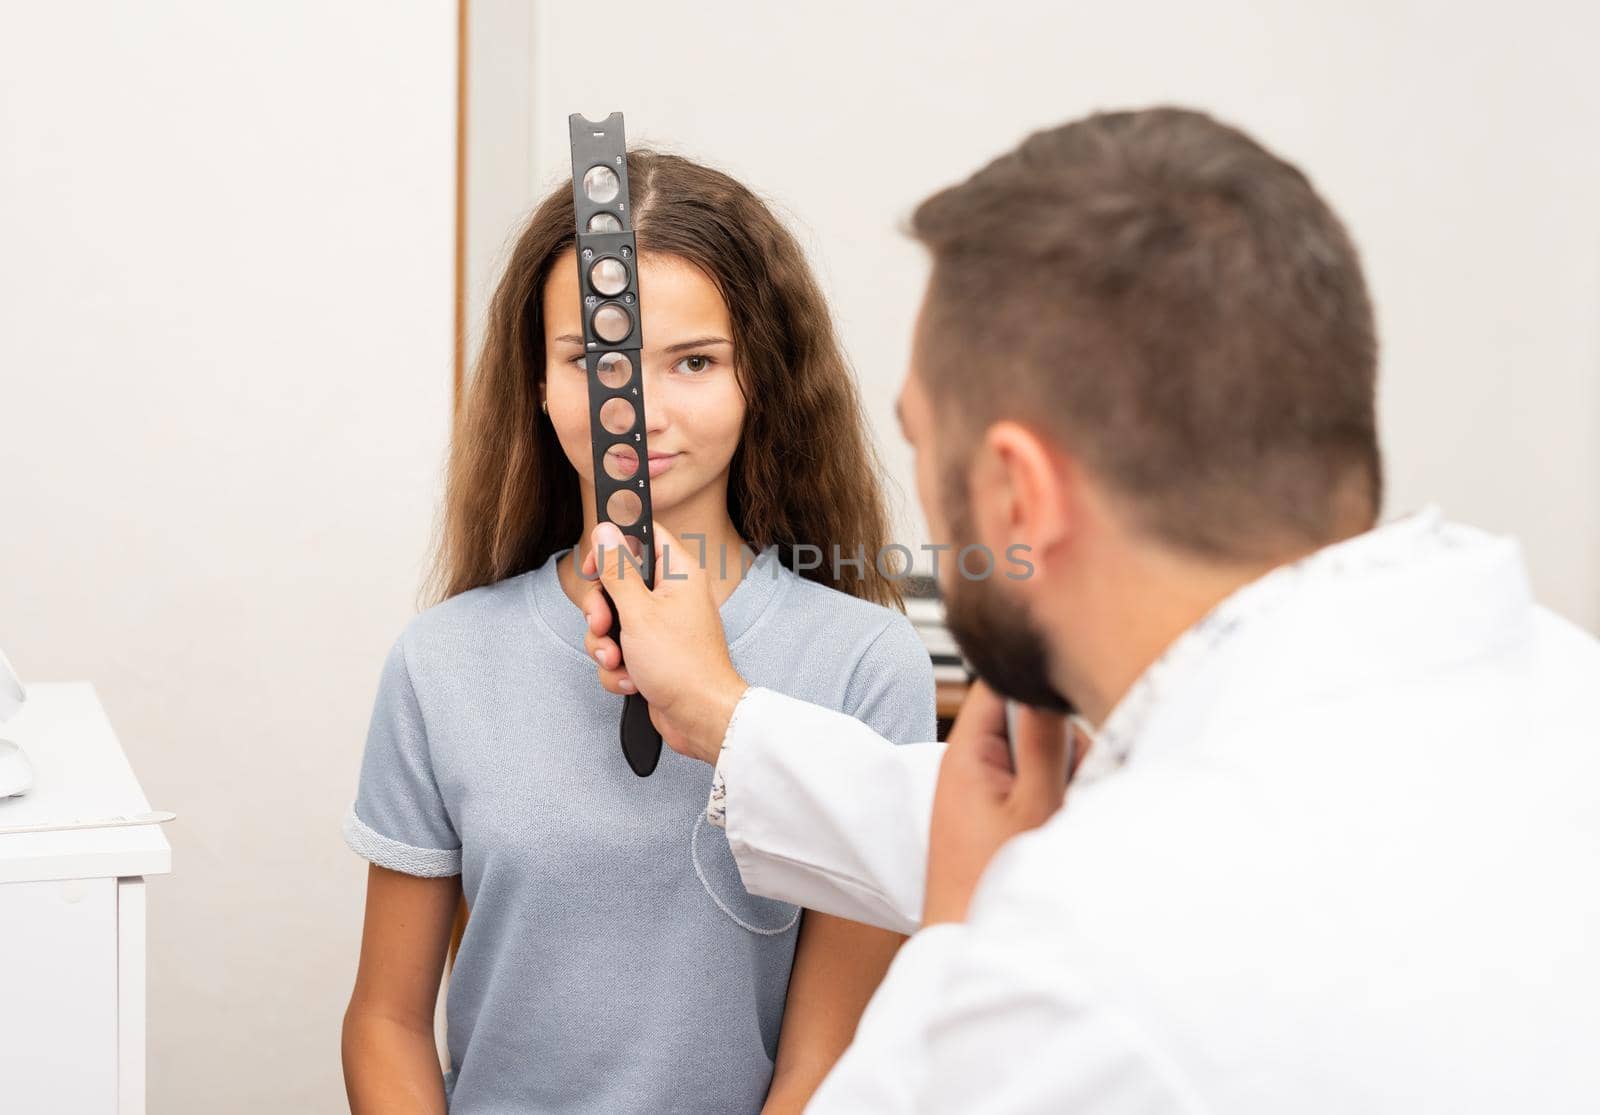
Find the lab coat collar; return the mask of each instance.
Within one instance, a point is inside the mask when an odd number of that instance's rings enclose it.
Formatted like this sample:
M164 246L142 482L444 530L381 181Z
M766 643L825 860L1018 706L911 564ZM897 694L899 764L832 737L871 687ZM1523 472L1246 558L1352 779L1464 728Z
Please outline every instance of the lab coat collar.
M1513 633L1531 614L1531 595L1517 542L1443 520L1436 506L1429 507L1277 568L1236 591L1180 636L1140 677L1104 721L1074 781L1079 786L1123 768L1136 752L1197 735L1219 711L1238 712L1341 692L1363 682L1391 679L1452 660L1463 660Z

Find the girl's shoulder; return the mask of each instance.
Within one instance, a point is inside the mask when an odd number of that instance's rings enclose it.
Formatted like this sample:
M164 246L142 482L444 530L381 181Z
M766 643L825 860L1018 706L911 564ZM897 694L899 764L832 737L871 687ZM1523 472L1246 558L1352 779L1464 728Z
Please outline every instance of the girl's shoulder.
M934 685L930 655L911 621L900 611L790 573L793 580L781 596L778 609L763 628L763 637L737 663L751 682L854 715L885 737L900 743L934 738Z
M836 588L813 581L785 568L783 573L791 583L782 602L789 609L801 615L814 616L821 620L853 628L881 630L884 626L899 621L910 624L899 610L873 602Z
M523 642L530 636L528 582L539 571L535 570L460 593L420 611L406 623L397 641L415 670L419 665L457 663L463 659L494 652L508 641Z
M807 579L787 569L783 572L791 582L779 599L776 627L789 633L797 641L828 647L852 660L867 658L890 669L929 666L927 651L912 622L901 611Z

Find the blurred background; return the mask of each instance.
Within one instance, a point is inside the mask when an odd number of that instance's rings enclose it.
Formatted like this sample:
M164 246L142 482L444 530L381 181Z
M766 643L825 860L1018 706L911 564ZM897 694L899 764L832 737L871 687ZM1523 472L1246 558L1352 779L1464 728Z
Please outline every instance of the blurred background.
M1095 109L1182 102L1241 125L1308 173L1348 223L1368 266L1384 344L1381 403L1392 513L1436 500L1448 515L1522 538L1541 599L1592 630L1600 629L1600 87L1594 64L1600 8L1542 0L1505 8L1402 0L1312 3L812 3L808 5L280 0L272 5L88 0L73 4L0 3L0 643L25 681L92 680L155 808L173 810L174 873L150 883L150 1111L252 1114L343 1109L338 1037L359 941L365 867L340 841L382 655L414 609L434 519L451 406L503 256L530 206L567 177L566 114L626 112L630 140L695 156L737 175L785 213L825 280L895 487L900 539L925 540L892 410L924 273L919 252L898 231L914 204L1040 128Z

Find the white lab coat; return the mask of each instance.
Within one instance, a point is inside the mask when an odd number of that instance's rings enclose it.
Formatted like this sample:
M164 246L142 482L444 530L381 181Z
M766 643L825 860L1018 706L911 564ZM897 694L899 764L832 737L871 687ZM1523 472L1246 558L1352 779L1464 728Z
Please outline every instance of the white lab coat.
M846 1053L809 1108L818 1113L1243 1113L1596 1112L1600 1103L1600 643L1532 602L1516 543L1444 523L1429 511L1327 549L1243 589L1173 645L1107 720L1064 807L1048 824L1004 847L982 879L966 923L922 930L901 951ZM722 756L729 840L749 890L903 931L918 922L938 744L895 748L850 718L763 690L746 695Z

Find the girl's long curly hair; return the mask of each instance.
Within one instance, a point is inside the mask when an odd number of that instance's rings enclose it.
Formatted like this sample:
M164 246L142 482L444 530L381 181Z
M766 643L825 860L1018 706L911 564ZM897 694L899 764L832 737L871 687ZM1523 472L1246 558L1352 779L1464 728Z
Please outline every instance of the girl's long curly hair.
M740 444L731 461L727 508L738 532L757 552L774 543L785 565L795 569L796 545L821 547L822 565L799 570L809 579L882 605L902 606L898 584L878 568L877 558L889 537L882 467L871 445L853 375L839 346L825 301L797 242L762 201L728 175L677 156L636 149L627 156L637 249L686 259L714 281L730 312L735 369L747 404ZM449 460L443 521L429 585L429 598L439 600L539 567L555 553L578 542L583 527L580 476L567 459L538 403L546 371L542 292L553 263L576 242L571 183L552 192L532 214L492 299L483 349L458 410ZM835 545L846 559L865 553L861 567L834 562Z

